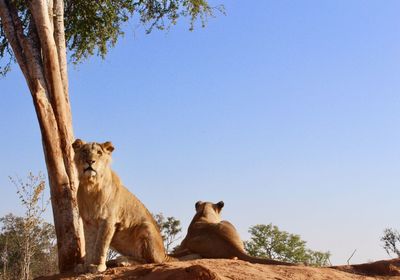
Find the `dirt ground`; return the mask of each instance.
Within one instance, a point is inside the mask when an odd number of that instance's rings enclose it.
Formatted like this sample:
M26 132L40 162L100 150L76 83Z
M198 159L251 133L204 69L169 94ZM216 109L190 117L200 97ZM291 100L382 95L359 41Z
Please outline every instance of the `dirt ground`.
M214 259L203 259L181 262L174 262L162 264L156 264L138 265L129 267L111 268L100 274L87 274L81 275L67 274L36 278L39 280L100 280L119 279L162 280L187 280L191 279L198 280L248 280L252 279L263 280L305 280L309 279L322 280L340 280L361 279L365 280L380 279L400 279L400 259L395 259L364 264L345 266L338 266L326 268L317 268L302 266L284 266L253 264L238 260Z

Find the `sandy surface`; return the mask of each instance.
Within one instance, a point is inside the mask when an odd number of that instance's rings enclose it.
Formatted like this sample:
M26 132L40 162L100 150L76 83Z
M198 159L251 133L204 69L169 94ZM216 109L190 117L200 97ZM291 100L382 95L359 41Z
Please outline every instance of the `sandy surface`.
M363 279L367 280L378 279L400 279L400 259L396 259L372 263L349 266L340 266L329 268L317 268L301 266L284 266L253 264L239 260L211 259L196 260L181 262L174 262L162 264L156 264L138 265L129 267L111 268L102 273L96 274L88 274L80 275L68 274L37 278L37 280L70 280L74 279L81 280L135 279L146 280L183 280L187 279L206 280L247 280L251 279L264 280L305 280L309 279L324 280L330 280L341 279L345 280L356 279Z

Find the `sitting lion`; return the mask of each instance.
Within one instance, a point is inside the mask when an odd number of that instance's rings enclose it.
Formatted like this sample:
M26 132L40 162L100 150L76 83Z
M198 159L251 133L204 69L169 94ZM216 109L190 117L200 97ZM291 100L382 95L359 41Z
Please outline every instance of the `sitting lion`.
M183 258L198 255L204 258L218 258L239 259L253 263L282 265L294 265L296 264L250 256L245 252L243 243L233 225L227 221L221 221L220 212L224 205L223 201L216 203L198 201L195 205L196 213L189 226L187 234L183 241L174 254L175 257Z
M91 272L103 272L106 268L106 260L107 252L110 246L124 256L141 263L159 263L174 260L166 254L160 232L152 216L143 204L123 186L119 178L110 168L111 154L114 148L111 142L99 143L86 143L78 138L73 144L75 155L75 160L79 176L78 201L79 211L83 221L86 248L85 265L85 270Z

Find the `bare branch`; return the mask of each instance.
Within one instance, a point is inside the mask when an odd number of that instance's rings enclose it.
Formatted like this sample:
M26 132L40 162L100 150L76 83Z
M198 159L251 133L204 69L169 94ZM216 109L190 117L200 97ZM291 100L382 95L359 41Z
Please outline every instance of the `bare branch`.
M48 81L48 88L51 98L50 98L59 130L61 148L64 162L66 167L72 167L66 169L68 182L65 183L70 186L73 191L76 191L77 187L77 174L73 159L73 150L71 144L74 140L71 122L71 114L69 110L69 105L66 100L63 83L60 71L59 54L60 50L58 50L56 44L50 25L50 20L48 14L47 0L41 0L39 1L29 1L30 9L37 27L39 37L42 49L42 53L44 60L46 76ZM60 4L56 2L55 9L59 9ZM59 24L55 24L58 26L59 29Z
M32 23L30 25L29 39L24 34L23 25L18 15L17 9L15 7L12 3L9 3L8 6L12 20L14 24L14 29L17 36L18 41L22 51L25 63L24 67L27 71L25 76L32 95L36 93L43 92L47 94L48 90L48 86L44 77L42 61L41 60L40 47L35 30L34 22Z
M351 259L354 255L356 253L357 249L355 249L349 258L348 257L347 264L350 265L350 263L349 263Z
M22 23L18 17L16 9L12 5L8 5L8 10L11 11L12 21L14 24L16 33L18 36L18 41L25 59L27 74L27 81L34 100L34 104L37 112L42 132L46 135L45 139L57 138L58 133L55 119L53 109L48 99L48 88L43 71L43 65L41 59L40 49L38 49L40 46L34 23L30 27L31 29L29 33L29 41L23 33ZM56 168L58 174L65 174L65 169L61 168L64 166L63 162L58 159L53 158L54 162L52 163ZM62 153L57 151L57 146L44 143L47 149L49 149L49 153L61 154ZM0 0L2 3L6 0ZM54 139L58 141L60 139Z
M55 17L54 26L54 34L55 42L57 47L61 76L63 84L65 98L67 103L69 104L68 85L67 61L66 56L66 49L64 19L64 0L55 0L54 11L53 17ZM69 117L71 120L71 113L72 112L68 111Z
M83 246L81 224L78 211L77 212L76 198L78 183L77 173L73 158L74 154L72 147L73 135L72 125L69 108L65 95L61 73L57 46L54 37L48 12L47 0L30 0L28 4L35 23L41 47L44 69L48 84L48 92L50 97L51 107L55 114L50 117L55 117L50 121L46 120L44 125L51 124L54 129L54 134L42 138L48 141L44 145L47 167L50 172L49 177L52 194L52 200L56 229L58 238L64 241L62 244L58 243L58 251L60 270L65 271L73 268L72 266L81 260L83 252ZM67 240L64 236L72 237ZM45 119L51 116L43 116Z
M54 1L52 0L47 0L48 10L48 14L50 22L50 27L54 29L53 19L54 13L53 8L54 10Z
M15 28L12 15L8 5L8 1L4 0L0 0L0 16L8 42L9 42L13 50L16 59L27 81L29 81L29 76L26 64L26 59L23 53L22 47L20 42L18 39L17 32Z

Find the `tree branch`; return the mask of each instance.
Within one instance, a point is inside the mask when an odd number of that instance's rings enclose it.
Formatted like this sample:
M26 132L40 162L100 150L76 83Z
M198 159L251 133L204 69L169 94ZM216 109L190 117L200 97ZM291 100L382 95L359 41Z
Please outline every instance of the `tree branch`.
M18 16L17 11L13 5L11 4L5 6L9 12L13 23L13 29L17 37L18 46L20 49L24 59L24 67L26 72L25 76L33 98L41 129L44 134L43 140L45 141L44 146L48 153L61 154L61 151L56 150L60 148L56 145L46 142L46 139L52 139L56 138L56 141L59 142L56 122L54 116L54 112L48 99L48 86L44 77L43 69L39 46L34 47L35 40L38 43L37 37L35 38L34 26L31 26L29 41L25 35L24 36L22 24ZM51 165L54 165L57 174L65 174L65 169L63 170L64 163L58 159L53 158ZM0 0L0 7L1 8L5 7L1 5L1 1L6 5L5 0ZM58 178L66 178L66 176L61 176ZM25 74L24 69L21 68Z
M64 0L55 0L54 11L54 15L55 19L54 24L54 35L56 46L57 46L59 62L62 81L63 81L64 93L66 101L69 105L69 100L68 77L67 69L66 48L64 19ZM69 112L69 118L71 118L71 112Z
M57 49L56 41L53 36L51 25L48 12L47 0L36 0L29 2L30 10L33 16L37 29L41 45L45 71L48 82L50 98L50 102L55 113L55 117L58 125L60 143L62 151L64 163L67 168L66 172L67 172L69 180L68 185L75 192L77 188L77 174L73 159L73 150L71 144L74 140L71 121L71 116L69 103L67 103L62 76L60 69L59 56L60 50ZM58 10L61 4L57 1L54 8ZM59 30L60 24L59 23L55 23L55 24ZM66 55L64 53L61 57Z
M28 73L28 77L27 81L30 88L31 93L34 94L40 91L37 89L42 88L45 93L49 92L48 91L48 86L45 79L43 69L42 60L41 62L40 44L37 37L37 33L35 31L35 26L33 22L30 23L28 38L24 34L23 25L18 15L17 9L15 7L12 3L9 3L9 9L15 28L16 34L24 55L25 61L25 66ZM35 85L34 79L38 81L39 85Z
M83 238L81 223L77 209L77 198L78 178L75 164L73 159L74 153L71 145L74 139L73 134L70 107L64 89L58 53L61 52L57 48L49 16L48 9L47 0L30 0L28 3L30 11L33 17L40 43L43 60L43 66L48 84L48 90L51 106L54 112L55 123L56 129L55 134L46 139L57 149L57 152L50 154L45 153L46 157L46 162L55 158L61 160L60 169L61 173L52 173L49 177L52 191L59 193L53 197L58 201L52 199L53 207L53 211L57 212L54 216L56 225L57 237L63 241L63 243L58 242L58 250L60 270L65 271L71 269L73 265L80 261L83 255ZM56 166L48 166L48 172L53 171ZM65 236L72 237L66 241ZM68 224L68 228L64 227Z
M50 26L54 31L54 25L53 21L54 13L53 8L54 10L54 1L52 0L47 0L48 12L48 14L50 22Z
M351 259L354 255L356 253L357 249L355 249L351 255L347 260L347 264L350 265L350 263L349 263Z
M29 75L26 63L26 59L24 55L21 43L18 39L17 32L15 28L12 15L8 5L8 1L4 0L0 0L0 16L4 29L5 34L7 39L11 46L18 63L28 83L29 83Z

